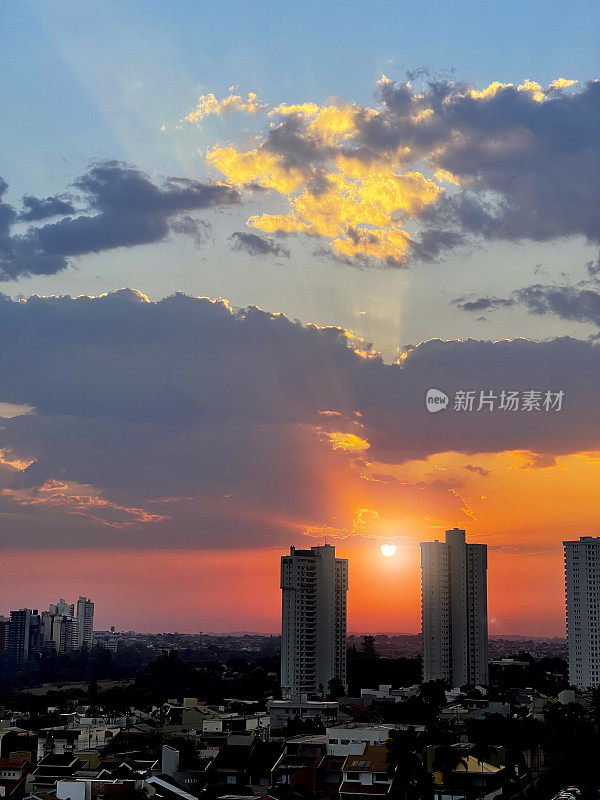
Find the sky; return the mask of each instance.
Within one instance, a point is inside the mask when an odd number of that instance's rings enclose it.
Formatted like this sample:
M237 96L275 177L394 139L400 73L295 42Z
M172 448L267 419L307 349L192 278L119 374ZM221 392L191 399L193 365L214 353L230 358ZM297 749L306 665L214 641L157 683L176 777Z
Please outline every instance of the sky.
M562 540L598 534L597 498L600 472L600 81L600 9L590 2L555 2L295 3L26 0L0 8L0 377L0 613L87 594L96 601L96 627L146 631L277 631L280 623L279 558L289 547L331 543L350 561L349 631L419 631L419 542L442 537L445 528L464 527L469 540L488 544L490 634L564 635ZM383 557L380 545L396 544L396 556ZM432 388L442 407L425 402Z

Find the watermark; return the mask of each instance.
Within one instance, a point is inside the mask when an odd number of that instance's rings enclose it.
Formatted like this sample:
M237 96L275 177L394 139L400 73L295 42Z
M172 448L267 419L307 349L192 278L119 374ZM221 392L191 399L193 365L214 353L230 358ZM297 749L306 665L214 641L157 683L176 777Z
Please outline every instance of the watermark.
M456 390L450 402L450 396L438 388L431 388L426 391L425 400L426 409L431 413L435 413L449 407L456 412L492 412L496 410L503 412L557 412L562 410L565 394L564 390L529 390L521 391L503 390L496 392L489 390Z
M434 413L444 409L448 406L449 398L444 392L435 388L430 388L426 394L426 406L428 411Z

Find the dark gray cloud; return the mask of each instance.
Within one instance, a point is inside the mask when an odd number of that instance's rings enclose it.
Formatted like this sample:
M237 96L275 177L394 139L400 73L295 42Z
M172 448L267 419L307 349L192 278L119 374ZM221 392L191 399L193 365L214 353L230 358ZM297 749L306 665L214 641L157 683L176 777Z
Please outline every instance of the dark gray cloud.
M498 308L503 308L515 306L516 301L511 298L482 297L474 299L461 297L452 302L461 310L474 312L478 312L492 310Z
M39 490L43 499L55 482L95 488L110 505L97 509L97 515L131 518L143 542L157 544L168 530L170 540L205 546L225 546L250 540L257 545L302 529L302 521L315 525L350 525L331 490L332 480L377 508L398 502L425 509L432 498L418 486L391 486L361 477L364 457L372 463L397 463L449 450L470 454L510 449L531 450L542 465L558 454L600 448L600 345L567 338L546 341L429 341L412 348L400 365L357 355L343 329L310 327L252 307L233 311L226 303L179 295L152 304L136 291L123 290L99 298L33 297L26 302L0 301L0 338L14 345L0 349L0 402L32 405L37 412L3 420L0 442L5 461L32 463L23 470L5 465L0 481L12 502L24 502L32 514L31 493ZM435 415L425 411L425 392L435 386L453 397L457 391L565 391L563 407L560 412L458 412L451 407ZM354 434L371 445L365 453L332 449L326 434L337 431ZM71 503L60 489L55 513L67 513ZM141 522L144 510L169 520L148 525ZM448 489L431 487L440 498Z
M592 289L567 286L553 286L533 285L516 291L514 294L518 301L534 314L555 314L563 319L591 323L600 326L600 292Z
M212 226L205 221L193 218L187 214L173 219L170 223L170 228L174 233L189 236L194 239L197 246L203 246L207 241L212 239Z
M76 213L75 207L70 199L58 196L52 196L44 198L37 198L31 195L25 195L22 199L24 210L20 213L19 218L25 221L37 221L49 218L55 216L64 216Z
M592 242L600 241L600 199L597 177L600 173L600 140L596 133L600 126L600 82L589 82L581 91L570 93L551 92L543 102L536 99L534 91L520 91L513 86L500 87L492 96L472 96L463 85L442 82L432 84L417 96L403 84L383 84L380 94L387 111L378 125L372 120L364 120L364 141L377 147L409 146L413 158L421 155L435 167L447 170L459 178L464 188L443 198L430 213L438 223L454 224L459 230L489 239L546 241L563 236L582 235ZM434 112L421 123L415 121L415 114L428 108ZM387 137L382 141L382 125Z
M600 278L600 254L596 259L596 260L588 262L586 265L586 269L590 278L595 279Z
M290 253L289 249L277 242L249 232L234 232L229 238L232 249L246 253L252 256L262 256L269 255L288 258L290 257Z
M23 275L40 274L53 274L67 267L70 259L82 255L161 241L167 238L171 231L190 233L200 241L202 224L188 216L181 216L183 212L236 203L240 199L238 191L224 184L201 182L186 178L167 178L162 185L157 185L143 172L125 164L112 161L97 164L74 182L73 187L78 193L80 207L84 210L76 216L65 210L61 219L38 226L30 226L25 233L12 233L11 228L19 216L9 204L0 205L0 280L11 280ZM41 220L50 215L55 216L59 197L37 199L27 195L23 201L27 210L20 218Z
M554 315L566 320L591 323L600 327L600 291L583 283L576 286L534 284L514 291L510 298L482 297L474 299L460 297L452 302L461 310L471 312L488 311L520 305L535 315Z
M465 464L464 469L470 472L475 473L483 477L484 477L490 474L489 470L479 466L470 464Z

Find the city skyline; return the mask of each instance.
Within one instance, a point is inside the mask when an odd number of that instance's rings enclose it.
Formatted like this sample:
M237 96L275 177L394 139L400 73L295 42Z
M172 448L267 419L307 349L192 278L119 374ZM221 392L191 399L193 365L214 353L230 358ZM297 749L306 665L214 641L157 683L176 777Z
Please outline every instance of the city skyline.
M561 545L567 528L582 536L598 535L597 488L600 463L600 230L598 189L600 106L597 48L600 8L574 1L567 16L554 4L506 2L502 8L432 0L423 7L384 2L262 6L243 0L213 8L187 1L39 0L0 8L2 88L0 100L0 386L0 608L37 605L55 589L96 598L99 626L143 630L278 630L278 557L291 546L333 545L355 565L347 602L351 629L419 630L419 545L456 526L489 549L489 634L565 635ZM396 556L383 557L380 545L396 546Z

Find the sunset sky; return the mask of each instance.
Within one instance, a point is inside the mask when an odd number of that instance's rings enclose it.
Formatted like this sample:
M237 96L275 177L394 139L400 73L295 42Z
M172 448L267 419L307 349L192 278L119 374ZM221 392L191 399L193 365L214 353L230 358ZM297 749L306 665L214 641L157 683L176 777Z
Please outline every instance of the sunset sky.
M193 2L189 0L27 0L0 8L0 512L0 613L86 594L96 602L96 627L146 631L279 631L279 557L292 545L332 543L350 560L349 631L418 632L420 625L419 541L442 537L445 528L465 527L469 540L488 544L490 634L564 635L562 540L600 534L600 81L600 6L587 2L465 2ZM499 410L502 392L563 393L559 409ZM449 395L449 406L433 415L424 406L430 387ZM452 399L461 391L476 393L473 411L455 410ZM481 391L495 396L495 407L477 409ZM395 557L381 556L382 543L397 544Z

